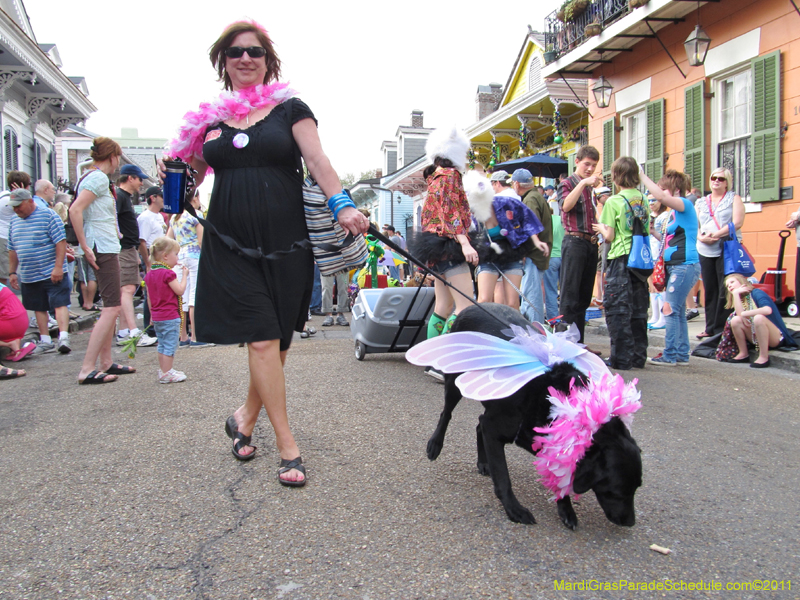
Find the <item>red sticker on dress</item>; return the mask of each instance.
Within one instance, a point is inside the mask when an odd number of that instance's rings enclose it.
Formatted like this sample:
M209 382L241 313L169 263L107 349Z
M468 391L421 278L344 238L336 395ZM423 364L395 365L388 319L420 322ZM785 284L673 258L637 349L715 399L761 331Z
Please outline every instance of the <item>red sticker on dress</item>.
M205 139L204 143L206 143L216 139L220 137L221 133L221 129L215 129L213 130L208 132Z

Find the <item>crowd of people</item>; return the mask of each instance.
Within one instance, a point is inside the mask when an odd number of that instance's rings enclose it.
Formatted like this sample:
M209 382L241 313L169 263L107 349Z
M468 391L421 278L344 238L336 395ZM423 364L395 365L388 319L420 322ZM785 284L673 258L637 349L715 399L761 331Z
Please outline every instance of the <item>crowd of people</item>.
M140 193L148 177L137 164L119 165L122 149L110 138L97 138L92 142L92 166L80 176L73 194L60 193L51 181L40 180L33 183L27 173L12 170L7 176L8 191L0 194L0 278L4 329L0 345L9 349L3 360L15 363L42 354L71 352L69 321L80 316L70 310L74 290L84 311L99 313L78 378L80 384L111 383L121 375L134 373L136 368L113 361L112 344L145 347L159 344L150 316L150 304L143 281L154 265L149 248L160 239L179 244L181 265L173 265L178 284L185 293L183 301L188 318L180 318L181 332L175 347L213 345L189 338L187 322L194 332L194 289L203 228L190 213L173 215L167 227L169 216L162 213L163 203L161 188L155 185ZM158 381L166 384L186 379L168 371L158 371ZM3 367L0 378L24 377L25 370ZM136 303L140 301L143 309L143 328L137 326ZM36 330L38 339L25 342L29 327ZM21 316L33 311L34 316L22 326ZM147 207L138 214L135 208L143 198ZM118 171L115 187L108 178ZM53 329L58 329L58 338L50 337ZM199 210L199 199L195 199L194 210Z
M715 169L708 179L709 193L702 195L685 173L668 169L657 183L648 178L634 158L622 156L609 167L616 194L595 173L601 155L592 145L577 150L573 174L560 176L557 186L535 186L530 172L520 168L512 174L498 170L487 176L494 193L493 206L499 214L514 208L514 201L530 209L512 229L526 232L526 251L520 253L514 245L492 252L487 248L511 241L506 229L487 219L468 175L463 178L453 158L461 149L454 143L439 151L440 141L429 145L428 195L422 211L422 235L412 250L449 281L454 273L465 279L453 288L475 297L478 302L496 301L520 309L526 318L560 327L575 325L582 343L588 310L602 307L612 346L605 363L618 370L656 366L684 366L690 362L688 320L699 317L698 300L702 295L706 322L705 330L697 336L700 341L725 332L738 349L734 362L749 361L748 344L755 344L761 353L751 364L754 369L770 365L765 352L777 346L796 347L774 303L769 306L759 290L744 286L755 305L742 312L731 298L731 279L724 269L722 243L729 235L729 223L739 236L745 215L741 198L732 188L732 175L727 169ZM437 301L428 329L428 338L445 333L466 302L437 281ZM656 290L651 274L654 268L634 268L631 258L638 222L642 234L648 234L653 262L663 261L664 283ZM665 329L665 349L655 357L647 357L648 329ZM470 291L469 263L474 263L475 292ZM535 224L537 236L521 227L523 223ZM425 372L441 380L442 374L429 367ZM472 209L473 228L469 228L467 210ZM797 213L786 226L798 227ZM472 261L471 246L477 247L477 260ZM451 223L451 229L442 226L443 221ZM446 176L447 186L439 184ZM457 231L452 224L462 224Z
M251 20L230 24L210 48L209 57L225 90L218 99L189 114L166 152L189 164L198 187L212 168L215 176L208 213L204 216L196 192L179 215L165 215L162 189L152 184L141 194L148 176L135 165L120 165L121 147L103 136L93 140L90 169L80 175L72 203L55 204L57 188L49 181L32 182L25 173L11 171L0 199L0 344L9 348L6 360L16 361L42 352L70 353L69 310L74 276L83 310L99 311L77 379L79 384L107 384L137 369L113 361L113 345L157 346L159 383L183 382L188 376L173 366L178 348L222 344L248 345L249 386L243 402L224 422L234 458L246 462L256 456L251 437L262 407L266 410L281 460L276 474L280 485L298 487L306 484L307 472L288 420L284 367L294 332L310 335L309 311L324 316L323 326L348 325L348 277L320 276L306 240L301 159L327 198L332 217L353 236L365 235L370 222L347 195L320 144L314 112L280 81L281 62L265 29ZM427 143L427 196L421 211L421 230L409 243L408 250L442 278L435 281L435 304L427 326L428 338L447 334L458 314L473 302L498 301L520 310L529 320L574 327L583 343L587 309L603 307L611 339L610 366L619 370L688 364L687 303L701 275L705 291L706 337L729 330L737 349L733 362L749 361L748 342L760 347L753 368L769 366L768 349L792 343L776 309L742 277L725 277L720 243L728 234L728 223L740 231L745 213L728 171L719 168L710 175L710 194L693 198L686 174L668 170L658 182L651 181L632 157L620 157L610 168L616 194L596 172L601 155L592 145L578 149L572 174L559 177L556 185L539 186L527 169L478 176L477 191L464 183L469 140L456 128L432 131ZM643 274L629 268L637 222L653 232L655 253L664 259L667 285L659 301ZM666 327L666 347L659 356L647 359L648 306L651 327ZM29 324L26 311L33 311L40 338L35 343L21 343ZM392 279L412 278L413 272L400 264L388 266ZM403 249L405 239L389 223L382 229ZM1 378L23 377L24 370L3 368ZM136 302L142 291L143 327L137 325ZM166 178L166 166L159 160L159 178ZM139 215L134 207L140 197L145 203ZM51 327L58 327L58 339L51 338Z

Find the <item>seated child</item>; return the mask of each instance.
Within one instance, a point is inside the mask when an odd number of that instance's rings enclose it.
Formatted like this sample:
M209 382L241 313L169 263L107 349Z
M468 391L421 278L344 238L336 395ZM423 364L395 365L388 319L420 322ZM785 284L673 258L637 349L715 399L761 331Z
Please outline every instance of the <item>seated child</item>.
M770 366L769 349L783 346L796 347L796 342L787 329L774 302L764 291L754 288L742 274L731 274L726 277L727 299L726 308L733 308L735 312L730 317L731 329L738 347L738 353L728 362L750 362L747 341L756 344L760 355L749 366L753 368L766 368Z
M157 347L159 364L158 381L164 384L187 380L185 373L173 369L174 354L178 348L183 311L181 298L187 285L189 270L187 266L183 265L183 275L181 281L177 281L177 276L172 269L178 262L179 243L171 238L161 237L155 240L150 248L151 268L145 278L148 301L158 343Z

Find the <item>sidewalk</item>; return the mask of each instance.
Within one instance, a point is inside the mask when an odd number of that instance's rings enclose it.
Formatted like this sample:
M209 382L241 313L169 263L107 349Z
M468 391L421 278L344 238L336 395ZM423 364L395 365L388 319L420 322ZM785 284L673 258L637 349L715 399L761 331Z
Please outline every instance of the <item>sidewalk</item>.
M770 353L770 359L772 367L800 374L800 351L788 352L773 349ZM695 337L705 329L705 323L704 308L699 308L700 316L688 322L689 339L692 350L702 342ZM608 332L604 318L595 318L588 321L586 332L598 335L608 336ZM665 330L648 330L648 339L650 348L657 349L663 348L665 344ZM793 318L782 315L784 321L790 330L800 331L800 317ZM711 360L692 356L692 361Z

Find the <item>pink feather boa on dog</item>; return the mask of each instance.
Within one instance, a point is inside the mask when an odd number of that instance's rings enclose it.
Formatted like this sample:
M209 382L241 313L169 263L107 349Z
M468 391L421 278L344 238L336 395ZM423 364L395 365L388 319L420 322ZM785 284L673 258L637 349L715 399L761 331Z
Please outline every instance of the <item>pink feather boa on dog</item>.
M619 417L629 430L635 412L641 407L640 395L635 386L638 379L626 384L621 376L608 374L591 381L586 388L576 387L572 381L568 395L551 388L549 400L552 404L550 416L553 420L548 426L535 428L536 432L544 434L535 438L532 448L537 454L533 464L541 477L543 485L555 493L553 500L561 499L573 493L573 482L577 463L583 458L593 441L593 435L614 417Z
M267 85L261 84L234 92L230 91L223 91L218 98L209 103L202 103L197 111L189 111L184 117L184 123L179 127L178 136L166 144L165 151L167 156L178 158L188 162L195 158L202 158L202 150L207 128L223 121L235 119L242 120L252 111L272 105L278 105L291 98L297 93L286 84L277 82Z

